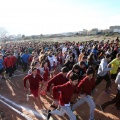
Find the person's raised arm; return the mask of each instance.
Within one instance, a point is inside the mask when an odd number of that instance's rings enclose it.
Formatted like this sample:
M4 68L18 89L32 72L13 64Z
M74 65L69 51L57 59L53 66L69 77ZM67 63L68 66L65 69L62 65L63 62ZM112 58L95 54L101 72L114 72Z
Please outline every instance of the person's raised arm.
M58 92L61 92L65 90L66 88L66 84L64 84L62 85L54 86L52 90L53 94L54 101L55 100L57 100L57 96Z
M104 63L102 63L101 66L102 71L106 71L107 72L113 69L111 68L106 67Z

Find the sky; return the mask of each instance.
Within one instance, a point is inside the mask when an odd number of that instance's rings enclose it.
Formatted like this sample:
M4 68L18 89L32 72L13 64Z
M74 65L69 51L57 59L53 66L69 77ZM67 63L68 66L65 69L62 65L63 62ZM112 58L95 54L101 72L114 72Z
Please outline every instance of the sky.
M120 9L119 4L120 6L120 0L0 0L0 27L4 27L8 32L9 34L14 35L20 34L29 35L51 34L67 32L81 31L81 30L85 29L89 30L93 28L106 29L113 25L120 25Z

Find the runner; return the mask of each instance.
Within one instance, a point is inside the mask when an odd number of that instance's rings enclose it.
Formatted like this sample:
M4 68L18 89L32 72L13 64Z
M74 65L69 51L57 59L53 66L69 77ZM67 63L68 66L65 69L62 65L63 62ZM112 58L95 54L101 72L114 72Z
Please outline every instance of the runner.
M71 108L70 104L71 98L73 95L75 88L76 90L76 86L78 83L78 75L74 73L72 74L71 74L68 82L62 85L54 86L53 88L53 92L54 104L58 104L59 102L60 108L60 110L56 110L58 109L51 111L52 110L48 110L48 119L46 120L50 120L49 119L52 113L52 115L58 115L62 116L66 113L68 116L70 120L76 120L76 117L72 111ZM58 100L58 92L59 94L60 92L59 101Z
M95 104L91 96L91 93L92 91L95 87L95 78L93 78L93 74L94 72L92 68L88 68L88 70L86 72L86 77L82 80L80 82L77 87L78 92L79 92L81 97L79 101L78 101L73 105L72 110L74 110L78 107L85 102L87 102L90 108L90 116L89 120L94 120L94 114Z
M66 76L68 72L68 69L65 67L64 66L61 70L61 72L59 73L51 79L48 81L47 86L47 95L50 95L50 88L53 83L55 85L53 86L61 85L67 82L67 80ZM55 103L52 103L51 107L59 107L56 105L53 104ZM58 92L58 98L60 94Z
M95 83L97 87L98 83L99 85L102 80L103 80L107 81L106 82L105 92L109 93L111 91L109 89L111 85L111 81L110 77L108 73L111 69L112 71L112 68L108 68L107 66L109 61L111 60L111 56L110 55L106 55L106 57L102 59L98 69L97 78Z
M5 80L4 73L4 63L2 54L0 54L0 74L3 80L4 78Z
M25 53L23 53L21 57L23 67L22 65L22 68L24 72L26 71L28 66L28 62L30 55L29 56L28 51L25 51Z
M42 85L41 86L41 90L40 94L45 95L46 95L46 91L47 83L50 77L50 72L48 66L48 62L47 61L43 61L41 65L40 71L41 75L42 76L44 80Z
M119 52L116 56L116 58L111 61L108 65L108 67L111 67L113 69L109 71L111 72L110 73L112 81L114 81L116 78L118 71L118 69L120 65L120 54Z
M33 67L32 70L32 74L25 76L23 80L24 82L24 88L26 92L27 90L27 88L26 83L28 79L29 83L30 89L31 94L29 96L27 93L27 100L29 100L29 97L35 97L37 101L38 105L38 107L42 112L43 110L42 103L40 99L39 92L39 85L41 81L42 83L43 79L38 73L37 75L37 68Z
M7 76L8 73L9 75L9 79L11 79L13 71L13 63L11 57L11 56L8 52L6 56L4 59L4 63L5 67L6 75ZM7 77L6 77L6 78L7 78Z

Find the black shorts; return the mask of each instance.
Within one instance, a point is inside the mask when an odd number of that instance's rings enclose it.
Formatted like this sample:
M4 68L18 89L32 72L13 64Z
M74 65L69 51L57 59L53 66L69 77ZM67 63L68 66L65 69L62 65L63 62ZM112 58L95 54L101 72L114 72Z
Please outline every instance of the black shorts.
M111 74L111 79L114 79L115 81L117 74Z
M0 69L0 73L1 75L4 71L4 68Z

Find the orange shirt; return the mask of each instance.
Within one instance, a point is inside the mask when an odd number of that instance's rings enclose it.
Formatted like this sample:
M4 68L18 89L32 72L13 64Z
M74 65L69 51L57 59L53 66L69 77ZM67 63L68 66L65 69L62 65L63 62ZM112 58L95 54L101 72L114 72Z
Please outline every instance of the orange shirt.
M85 54L81 53L78 58L78 62L81 62L84 56L84 55Z

